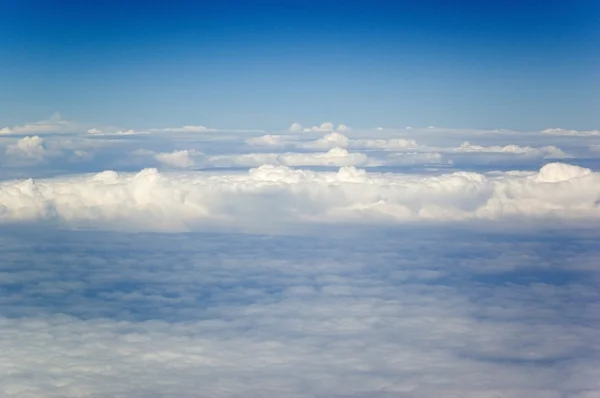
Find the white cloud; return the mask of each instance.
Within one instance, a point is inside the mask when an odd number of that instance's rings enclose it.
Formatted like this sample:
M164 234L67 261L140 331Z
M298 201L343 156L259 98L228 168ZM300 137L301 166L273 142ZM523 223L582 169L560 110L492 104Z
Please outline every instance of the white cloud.
M41 160L49 154L49 152L44 144L44 140L38 136L28 136L18 140L15 144L7 146L6 150L6 154L10 156L14 156L31 158L37 160Z
M546 146L539 148L534 148L528 146L524 147L512 144L504 146L483 146L471 144L470 142L465 142L455 149L456 152L485 153L498 153L515 154L539 156L543 158L563 159L572 157L560 149L555 146Z
M539 173L536 177L537 181L554 183L555 182L574 180L590 176L592 175L592 171L589 169L562 163L550 163L542 167Z
M73 122L61 118L60 114L56 113L49 119L18 126L0 128L0 135L25 135L32 134L36 135L54 133L72 133L80 130L79 126Z
M281 135L272 135L264 135L259 137L255 137L248 139L245 141L248 145L257 146L283 146L288 144L292 141L292 137L285 136Z
M408 165L445 164L452 164L452 160L445 160L443 155L441 153L431 152L421 153L423 152L396 152L389 155L385 163L387 165L403 165L410 166Z
M578 136L600 136L600 130L590 130L584 131L563 129L559 128L551 128L540 131L542 134L555 135Z
M267 225L269 221L280 223L293 222L324 222L399 223L422 220L447 221L451 220L500 219L515 217L543 217L571 219L594 219L600 216L600 175L576 166L552 164L541 169L540 173L505 173L485 175L476 173L462 172L433 176L367 173L351 168L343 168L337 173L331 173L294 170L281 166L263 166L244 174L209 175L201 173L175 174L162 174L153 169L134 174L101 173L97 175L45 180L12 181L0 183L0 220L6 222L52 219L71 225L103 225L113 228L149 230L191 230L203 224L243 225L250 228ZM363 160L340 149L330 153L317 155L280 155L279 160L291 165L300 164L327 165L347 163L352 164ZM177 165L187 167L190 154L174 153L171 159Z
M290 131L293 132L300 132L304 131L304 129L302 125L298 123L293 123L289 128Z
M143 131L137 131L133 129L118 129L112 128L102 129L92 128L87 130L87 133L91 135L104 135L108 136L113 135L131 135L146 134L149 132Z
M337 132L332 132L317 140L309 142L295 144L299 147L310 149L328 149L337 147L348 148L350 140L344 135Z
M303 127L300 123L293 123L289 128L290 132L310 132L314 133L323 132L334 132L335 128L334 124L330 122L325 122L317 126L307 128ZM340 131L344 131L348 130L348 126L343 124L339 124L337 130Z
M416 148L419 146L415 140L409 139L393 138L391 139L358 139L350 141L349 146L355 148L374 149L391 150L404 150L412 148Z
M361 153L349 153L346 149L336 147L331 149L325 153L312 153L308 154L290 153L279 155L278 158L283 165L290 166L358 166L365 165L372 163L367 156Z
M213 129L200 125L185 125L185 126L174 128L154 129L150 131L157 132L163 132L184 133L201 133L214 132L218 130Z
M159 153L155 155L156 160L163 164L167 166L178 168L190 168L195 166L195 162L193 156L201 155L201 153L194 151L180 150L169 153Z
M492 233L436 227L425 229L412 227L387 229L338 228L310 236L254 236L247 234L126 234L79 231L0 230L0 285L6 293L0 296L0 351L2 355L0 397L197 397L200 390L206 397L383 397L552 398L593 396L600 388L598 290L592 279L598 276L596 234L573 230L554 230L549 243L548 233ZM560 281L552 282L552 273L562 276Z
M345 135L338 132L334 131L316 140L307 142L301 141L294 141L294 137L284 136L279 135L277 136L268 135L251 139L247 141L250 145L275 146L289 145L307 149L332 149L337 147L342 148L367 149L400 150L419 147L417 142L411 139L396 138L386 139L351 139Z

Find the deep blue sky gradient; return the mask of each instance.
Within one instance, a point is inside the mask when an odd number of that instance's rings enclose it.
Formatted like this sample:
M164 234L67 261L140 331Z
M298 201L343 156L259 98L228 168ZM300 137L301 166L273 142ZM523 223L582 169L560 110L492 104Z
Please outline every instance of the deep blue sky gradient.
M600 128L600 1L542 1L326 1L85 1L0 0L0 125L5 126L46 118L56 111L77 121L146 129L197 123L222 128L284 128L295 120L308 125L330 120L357 127L394 126L427 126L529 129L556 127L585 129Z

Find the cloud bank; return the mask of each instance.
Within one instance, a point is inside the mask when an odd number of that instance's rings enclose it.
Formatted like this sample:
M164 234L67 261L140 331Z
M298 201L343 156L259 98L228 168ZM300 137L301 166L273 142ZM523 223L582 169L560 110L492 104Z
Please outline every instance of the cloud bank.
M207 224L258 226L271 222L343 223L347 222L374 223L399 223L420 221L497 220L514 217L543 217L573 219L596 218L600 216L600 174L585 168L561 163L546 164L538 173L513 172L485 174L462 172L438 175L414 175L371 173L349 166L343 167L337 172L317 172L270 165L258 167L246 174L162 173L150 168L134 174L109 171L89 176L4 182L0 184L0 220L4 223L39 220L50 220L69 225L105 225L118 228L131 228L145 230L188 230ZM185 151L163 156L163 161L185 167L190 160ZM329 164L333 157L310 159ZM287 162L301 162L296 158L287 158Z

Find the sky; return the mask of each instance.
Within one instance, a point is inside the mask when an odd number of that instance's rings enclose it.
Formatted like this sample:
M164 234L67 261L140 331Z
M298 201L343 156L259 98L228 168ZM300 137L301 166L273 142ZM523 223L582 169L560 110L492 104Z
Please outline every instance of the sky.
M226 129L282 129L294 121L315 125L325 120L339 120L356 127L440 126L458 128L537 130L548 128L595 129L598 125L600 55L598 51L600 7L596 1L422 1L227 1L209 2L181 1L125 2L108 0L96 2L64 1L0 1L0 125L9 126L45 119L56 112L71 120L140 130L198 123Z
M0 2L0 398L76 397L203 398L275 397L298 398L600 398L600 122L598 109L598 2L519 1L265 2L8 1Z

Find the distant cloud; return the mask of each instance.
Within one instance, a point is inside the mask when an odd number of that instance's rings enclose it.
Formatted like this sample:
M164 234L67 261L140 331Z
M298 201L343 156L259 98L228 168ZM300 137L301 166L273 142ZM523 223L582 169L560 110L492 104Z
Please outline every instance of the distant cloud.
M540 148L524 147L512 144L504 146L486 146L474 145L469 142L465 142L455 149L456 152L481 153L497 153L518 154L522 154L539 156L543 158L564 159L572 157L560 149L554 146L545 146Z
M292 132L331 132L335 131L335 127L333 123L329 122L325 122L320 125L307 128L303 127L300 123L294 123L289 127L289 131ZM337 130L340 131L344 131L349 130L347 126L343 124L339 124Z
M245 142L250 145L257 146L282 146L288 144L292 141L290 137L281 135L272 135L265 135L258 137L254 137L246 140Z
M32 158L39 160L43 159L48 153L48 151L44 144L44 140L38 136L28 136L18 140L16 144L9 145L6 150L6 154L10 156L10 155L21 156Z
M600 130L585 130L581 131L577 130L572 130L557 128L550 128L541 131L542 134L556 135L579 136L600 136Z
M194 151L180 150L169 153L160 153L155 155L155 158L160 162L165 165L178 168L189 168L195 166L195 162L192 155L198 154Z
M200 125L186 125L182 127L173 128L155 129L150 130L153 132L163 132L184 133L199 133L214 132L218 130L213 129Z
M73 122L63 119L58 112L49 119L18 126L0 128L0 135L18 135L33 134L37 135L41 134L60 133L71 133L80 131L80 127Z
M360 166L372 163L367 156L361 153L349 153L346 149L335 147L324 153L298 154L290 154L288 153L279 155L278 158L283 165L290 166Z

